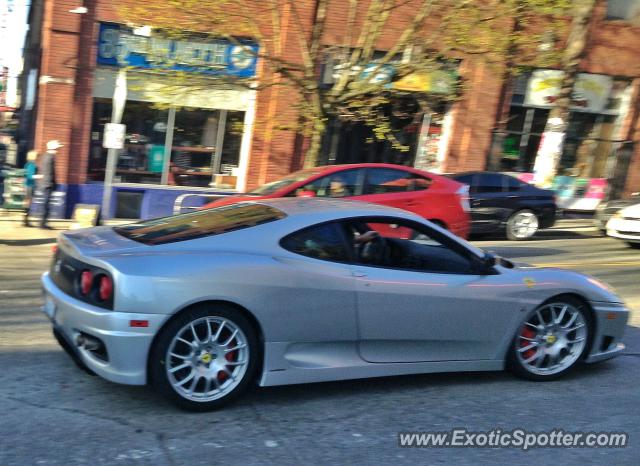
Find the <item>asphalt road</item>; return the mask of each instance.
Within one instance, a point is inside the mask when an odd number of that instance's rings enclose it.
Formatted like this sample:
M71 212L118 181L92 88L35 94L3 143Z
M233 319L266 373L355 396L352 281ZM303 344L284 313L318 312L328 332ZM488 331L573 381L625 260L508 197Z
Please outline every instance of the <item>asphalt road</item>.
M374 464L425 464L442 463L465 464L638 464L640 446L640 252L612 239L592 237L590 232L568 233L553 231L534 241L518 243L499 241L476 241L477 245L531 264L558 265L592 274L614 286L635 310L626 335L627 352L617 359L592 366L581 367L565 379L546 383L525 382L505 373L438 374L255 389L237 403L219 412L200 414L184 413L172 407L147 388L119 386L87 375L76 368L52 338L47 320L37 311L40 304L39 274L47 267L51 246L40 240L16 239L0 243L0 465L201 464ZM621 431L629 433L629 446L622 449L544 449L530 450L483 448L449 449L399 449L396 433L410 431L444 431L460 427L476 431L522 428L536 432L560 428L566 431Z

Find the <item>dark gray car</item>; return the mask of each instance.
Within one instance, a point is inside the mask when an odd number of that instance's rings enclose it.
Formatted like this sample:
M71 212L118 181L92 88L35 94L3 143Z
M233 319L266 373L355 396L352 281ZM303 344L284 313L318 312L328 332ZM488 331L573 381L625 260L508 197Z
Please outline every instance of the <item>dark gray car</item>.
M556 208L555 195L553 191L541 189L505 174L489 172L466 172L453 175L452 179L470 186L469 192L471 203L471 234L484 233L505 232L508 238L512 240L525 240L531 238L539 229L552 227L556 218Z

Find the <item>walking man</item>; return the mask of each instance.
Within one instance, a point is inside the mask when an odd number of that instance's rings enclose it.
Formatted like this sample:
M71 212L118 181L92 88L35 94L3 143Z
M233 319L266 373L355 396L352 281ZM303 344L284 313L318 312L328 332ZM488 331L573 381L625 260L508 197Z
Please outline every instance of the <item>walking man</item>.
M51 229L47 224L50 210L50 202L52 194L55 190L56 186L55 161L55 157L57 150L64 146L57 140L51 140L47 142L47 151L42 157L40 168L41 172L40 185L43 196L43 213L41 221L40 228L45 229Z

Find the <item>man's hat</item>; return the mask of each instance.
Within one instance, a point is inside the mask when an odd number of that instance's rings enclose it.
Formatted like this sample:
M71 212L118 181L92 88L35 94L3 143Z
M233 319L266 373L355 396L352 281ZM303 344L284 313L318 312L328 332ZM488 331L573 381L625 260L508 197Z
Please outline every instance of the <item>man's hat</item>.
M64 147L63 143L62 145L58 140L51 140L47 142L47 150L56 150L62 147Z

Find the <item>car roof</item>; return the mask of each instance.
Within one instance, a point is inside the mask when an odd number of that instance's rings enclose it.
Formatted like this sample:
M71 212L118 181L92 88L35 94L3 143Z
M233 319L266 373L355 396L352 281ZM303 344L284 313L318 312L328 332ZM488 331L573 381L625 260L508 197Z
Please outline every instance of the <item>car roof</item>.
M448 176L454 177L461 176L466 176L479 174L482 175L491 175L510 176L510 175L500 172L476 170L478 171L469 171L453 173Z
M315 215L338 214L341 216L382 215L395 215L409 213L402 210L382 205L353 200L348 200L325 198L307 198L286 197L282 198L270 198L247 202L252 203L256 203L270 206L280 210L290 217Z
M412 172L417 172L435 176L441 176L441 175L412 167L404 165L385 163L376 163L371 162L367 163L347 164L338 164L315 167L322 169L317 173L326 173L350 169L369 168L383 168L401 170Z

